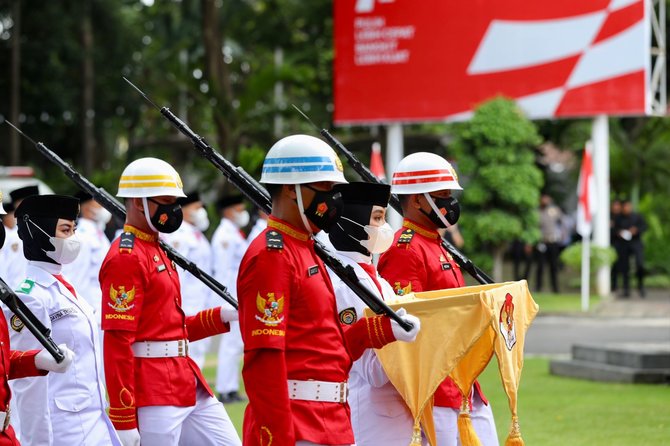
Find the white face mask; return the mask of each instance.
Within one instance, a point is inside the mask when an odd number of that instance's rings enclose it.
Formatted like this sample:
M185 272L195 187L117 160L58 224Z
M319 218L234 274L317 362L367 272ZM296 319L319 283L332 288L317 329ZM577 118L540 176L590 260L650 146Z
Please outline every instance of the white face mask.
M81 244L76 234L74 234L66 239L55 237L50 237L49 240L51 244L55 247L55 251L45 251L45 254L59 264L63 265L72 263L77 257L80 251Z
M392 245L394 238L394 231L388 222L383 225L378 227L377 226L365 225L364 230L369 234L369 240L360 240L360 244L373 254L380 254L388 250Z
M242 228L247 226L248 225L250 220L250 216L247 210L245 210L235 214L233 218L233 221L238 228Z
M112 214L106 209L101 207L102 208L100 208L96 210L94 219L98 225L99 228L104 228L111 219L112 218Z
M340 218L362 227L368 235L368 240L358 240L350 234L346 234L352 239L357 241L367 250L372 254L380 254L388 250L392 245L394 237L394 231L388 222L381 226L363 225L344 216Z
M193 225L202 232L206 231L209 226L210 222L209 221L207 212L205 208L201 207L193 212L191 215L193 221Z
M80 251L81 245L76 233L66 239L52 236L45 232L41 227L30 220L27 220L36 228L49 237L49 242L54 246L55 250L53 251L47 251L42 249L46 256L52 259L59 264L63 265L71 263L76 259Z

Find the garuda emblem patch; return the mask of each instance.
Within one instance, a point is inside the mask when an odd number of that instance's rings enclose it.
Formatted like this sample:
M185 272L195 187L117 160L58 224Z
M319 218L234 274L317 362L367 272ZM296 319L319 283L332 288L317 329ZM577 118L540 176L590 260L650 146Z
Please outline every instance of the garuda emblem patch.
M107 304L117 312L126 312L133 308L135 304L132 304L135 298L135 286L130 290L126 291L125 286L119 286L118 290L114 288L112 283L110 287L109 299L113 302Z
M275 297L275 293L267 293L267 299L263 298L258 292L257 297L257 309L261 315L255 315L255 318L260 321L269 326L275 326L283 322L284 318L282 314L284 307L284 297L277 299Z

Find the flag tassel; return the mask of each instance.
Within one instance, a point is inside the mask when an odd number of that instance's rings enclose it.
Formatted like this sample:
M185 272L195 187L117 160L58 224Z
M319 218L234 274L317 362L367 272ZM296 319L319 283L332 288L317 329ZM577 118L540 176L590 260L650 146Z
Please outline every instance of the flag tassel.
M517 416L513 416L512 421L510 432L505 442L505 446L524 446L525 444L521 437L519 424Z
M463 446L482 446L482 445L474 429L470 415L468 396L463 396L463 401L461 406L461 410L458 416L457 424L460 440L460 444Z
M422 446L422 437L421 432L420 423L419 419L415 419L413 430L413 432L411 442L409 446Z

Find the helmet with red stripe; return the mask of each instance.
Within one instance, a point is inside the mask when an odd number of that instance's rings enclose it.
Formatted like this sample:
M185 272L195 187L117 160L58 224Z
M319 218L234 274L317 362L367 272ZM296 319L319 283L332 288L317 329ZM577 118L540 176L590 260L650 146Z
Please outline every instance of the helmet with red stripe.
M424 193L428 193L440 190L463 190L458 181L458 177L455 170L448 161L436 154L427 152L418 152L407 156L400 161L393 175L391 192L395 194L406 195Z

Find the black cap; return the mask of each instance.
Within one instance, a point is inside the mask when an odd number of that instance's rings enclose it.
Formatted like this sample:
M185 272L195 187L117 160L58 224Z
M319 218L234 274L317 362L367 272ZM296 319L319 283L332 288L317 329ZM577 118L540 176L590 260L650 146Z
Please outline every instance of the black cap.
M24 199L31 196L39 195L39 189L37 185L28 186L16 189L10 192L10 196L13 203L14 203L18 200Z
M390 197L391 186L386 184L359 182L354 182L346 184L336 184L333 189L341 193L345 204L372 205L387 207Z
M82 204L93 199L92 195L84 191L79 190L74 196L75 198L79 199L79 203Z
M185 206L192 203L196 202L201 201L200 195L198 191L193 191L191 192L186 194L186 197L178 197L176 201L176 203L182 206Z
M243 203L244 197L241 195L231 195L225 196L220 198L216 203L216 207L218 210L222 210L228 207L239 204Z
M26 216L32 219L35 218L60 218L68 220L76 220L79 213L79 200L71 196L57 195L43 195L39 196L30 196L24 199L15 211L15 217L20 220Z

